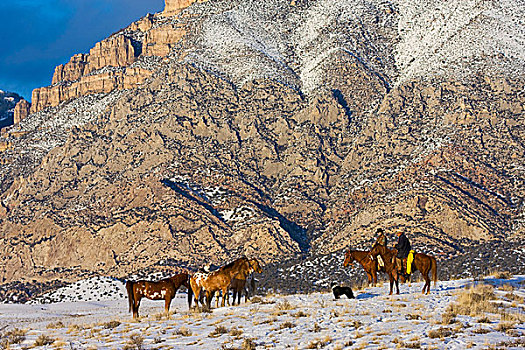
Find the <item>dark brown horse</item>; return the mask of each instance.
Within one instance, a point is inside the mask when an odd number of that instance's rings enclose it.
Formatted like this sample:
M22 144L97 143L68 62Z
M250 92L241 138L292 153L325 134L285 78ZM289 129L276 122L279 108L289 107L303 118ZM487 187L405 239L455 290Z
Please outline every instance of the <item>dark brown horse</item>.
M197 306L202 292L204 292L206 296L206 302L208 309L210 306L211 300L215 292L222 291L223 298L222 302L222 306L225 306L225 301L227 297L227 292L233 278L234 278L238 275L248 275L255 271L255 269L247 258L243 257L222 267L215 271L208 273L196 272L190 279L190 285L193 291Z
M235 301L237 297L237 303L240 304L241 297L244 292L245 298L245 303L248 299L248 292L246 288L246 285L249 274L246 274L246 272L241 272L233 278L229 287L230 290L233 290L233 295L232 299L233 299L232 305L235 305ZM263 273L259 263L256 259L249 259L250 265L254 271L258 273ZM253 292L255 289L255 281L253 277L251 280L252 284L251 288Z
M347 267L351 264L353 266L354 262L358 262L361 266L362 265L367 275L369 284L373 283L373 285L377 285L377 271L383 271L384 273L384 268L378 266L378 259L375 259L371 256L369 251L365 251L353 250L350 249L346 252L344 261L342 266Z
M395 282L397 293L399 295L399 290L398 273L395 265L393 262L393 257L395 256L395 252L389 249L385 246L376 243L373 247L369 254L376 258L380 255L384 263L385 272L388 274L390 282L390 296L393 292L393 285Z
M424 295L426 289L426 294L430 294L430 281L429 272L432 271L432 278L434 282L435 287L437 283L437 265L436 260L434 257L421 253L415 253L411 269L412 273L419 270L425 281L425 283L422 292Z
M169 310L172 299L174 298L178 289L183 285L188 289L188 305L191 309L191 302L193 295L189 280L189 275L186 273L181 273L171 277L155 282L142 280L134 282L132 281L127 281L126 286L129 302L129 311L133 313L133 318L138 318L139 316L138 311L141 299L145 297L152 300L165 300L165 310L166 314L169 314Z

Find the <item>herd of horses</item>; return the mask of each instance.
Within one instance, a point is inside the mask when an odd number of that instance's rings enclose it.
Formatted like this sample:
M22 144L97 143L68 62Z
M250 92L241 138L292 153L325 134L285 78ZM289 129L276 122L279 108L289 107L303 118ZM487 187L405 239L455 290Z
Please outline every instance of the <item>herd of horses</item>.
M245 302L248 298L248 293L246 289L247 280L254 272L259 273L263 272L257 259L250 259L242 257L212 272L197 272L192 275L185 273L181 273L169 278L154 282L142 280L138 281L127 281L126 286L129 302L129 311L133 313L134 319L139 317L138 311L141 299L145 297L152 300L165 300L165 310L168 315L171 302L180 286L185 286L188 290L188 307L192 309L192 299L196 307L200 304L210 309L213 296L217 293L217 308L219 303L219 296L218 291L222 293L222 304L224 308L226 299L229 305L229 291L233 290L233 306L237 296L240 305L241 295L245 294ZM404 283L405 275L397 270L393 259L398 252L376 242L371 251L347 250L343 266L345 267L356 262L362 266L367 274L369 284L375 285L377 281L377 273L382 272L388 275L390 282L390 295L392 295L394 282L399 295L399 278ZM429 274L430 270L435 285L437 281L437 265L434 257L421 253L415 253L411 271L420 271L425 281L422 292L429 295L430 289L430 280Z
M180 273L172 277L160 280L155 282L142 280L138 281L127 281L126 286L129 302L129 311L133 313L134 319L139 317L138 311L142 297L154 300L164 300L166 314L168 314L171 302L180 286L185 286L188 290L188 307L192 308L192 300L194 299L196 307L200 303L209 309L211 306L211 301L215 294L222 291L222 306L225 306L225 300L229 300L229 290L233 290L233 306L237 296L239 305L243 293L246 301L248 297L248 293L246 287L248 277L255 272L263 273L259 263L256 259L250 259L242 257L212 272L198 272L191 275L187 273ZM218 308L219 297L217 295L217 306Z

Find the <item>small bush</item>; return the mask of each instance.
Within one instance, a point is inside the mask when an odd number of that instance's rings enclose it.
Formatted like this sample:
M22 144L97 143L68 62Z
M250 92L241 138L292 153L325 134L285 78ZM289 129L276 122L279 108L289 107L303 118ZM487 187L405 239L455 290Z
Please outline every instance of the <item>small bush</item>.
M52 338L46 335L42 334L36 340L34 344L34 346L42 346L49 345L55 342L55 339Z
M10 344L19 344L23 342L25 340L27 331L17 328L15 328L7 332L2 336L0 336L1 341L0 344L0 348L8 348Z
M332 340L330 337L326 337L325 339L321 340L320 339L316 340L313 341L308 344L306 348L309 349L321 349L325 347L330 344Z
M65 326L61 321L57 321L59 322L51 323L47 324L46 328L49 329L55 329L64 328Z
M311 330L312 332L316 332L316 333L321 331L322 329L317 322L315 322L313 328Z
M441 323L445 325L449 325L454 323L456 322L456 318L454 317L458 316L453 312L445 312L442 316L442 321Z
M229 334L232 336L237 337L243 334L243 331L236 328L234 328L230 330Z
M288 300L283 300L285 301L280 302L276 305L276 309L282 311L287 310L291 310L295 307L292 306Z
M492 322L488 316L484 316L479 318L478 318L476 322L479 323L490 323Z
M421 342L419 341L407 342L401 341L399 344L399 346L403 348L414 349L420 349L421 347Z
M245 350L256 350L256 345L253 341L252 339L247 338L243 340L242 349Z
M260 303L264 300L259 296L255 296L251 298L250 301L252 303Z
M306 312L301 311L297 312L298 313L291 315L297 318L304 317L308 317L308 314L304 313Z
M229 332L227 328L221 325L217 325L213 331L209 334L209 337L218 337Z
M140 334L132 334L129 339L127 344L125 345L123 349L126 350L141 350L143 349L144 339Z
M115 321L110 321L103 324L103 328L108 329L112 329L117 327L122 324L121 323L121 322L114 320Z
M475 329L472 332L476 334L485 334L491 332L490 330L485 328L480 327Z
M511 329L513 329L515 328L515 324L511 322L502 322L498 324L495 329L500 332L505 332Z
M436 338L440 338L440 339L451 336L453 333L453 331L449 328L443 327L438 328L440 329L434 330L430 330L428 333L429 338L435 339Z
M295 324L291 323L293 322L286 321L288 322L285 322L280 325L280 329L291 328L295 327Z
M176 330L175 334L183 336L191 336L192 334L192 332L187 328L183 326L177 330Z
M495 299L494 289L491 285L479 284L474 287L467 289L460 294L457 299L457 302L450 305L448 312L452 312L458 314L474 316L483 315L486 313L497 313L499 307L490 301Z
M497 279L510 279L512 278L512 274L508 271L497 271L492 275Z

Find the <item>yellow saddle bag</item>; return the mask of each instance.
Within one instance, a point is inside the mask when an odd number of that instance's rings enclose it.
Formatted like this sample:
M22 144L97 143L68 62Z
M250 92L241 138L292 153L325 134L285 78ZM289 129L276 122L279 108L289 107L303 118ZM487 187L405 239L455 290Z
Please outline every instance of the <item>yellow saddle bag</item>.
M412 263L414 259L415 250L410 250L409 254L407 258L407 274L411 274L412 267Z

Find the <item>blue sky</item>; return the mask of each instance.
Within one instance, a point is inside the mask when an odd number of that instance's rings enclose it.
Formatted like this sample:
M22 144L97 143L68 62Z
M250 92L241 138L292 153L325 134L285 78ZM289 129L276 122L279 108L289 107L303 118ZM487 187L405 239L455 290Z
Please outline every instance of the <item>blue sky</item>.
M1 25L0 36L1 45L0 54L0 89L19 93L27 99L31 99L31 91L35 88L50 85L55 66L67 62L71 56L77 53L85 53L99 41L147 14L162 11L165 0L9 0L1 0L0 5L0 21Z

